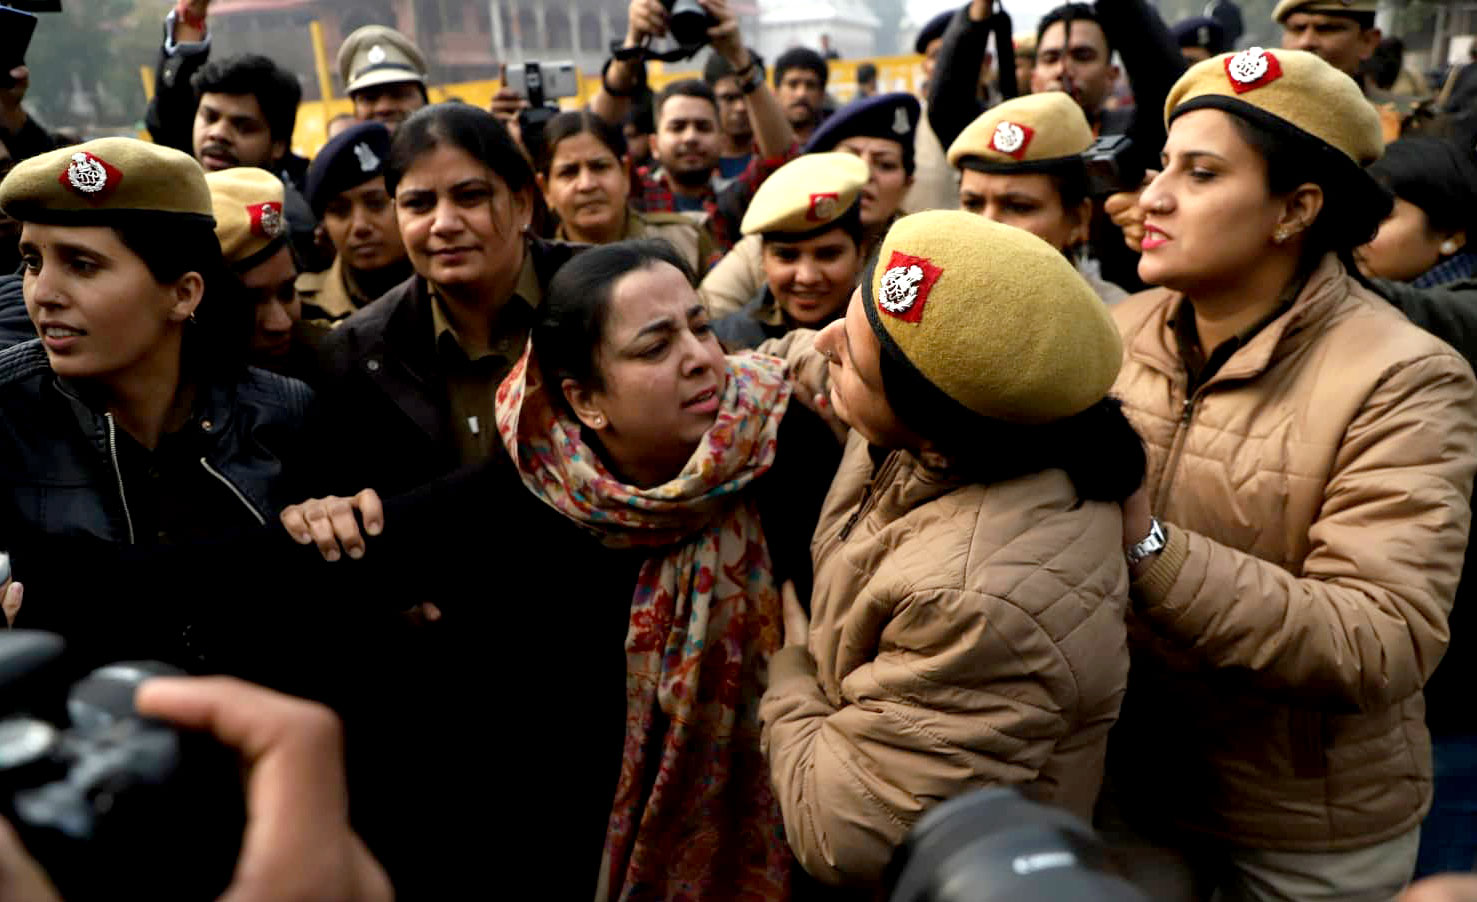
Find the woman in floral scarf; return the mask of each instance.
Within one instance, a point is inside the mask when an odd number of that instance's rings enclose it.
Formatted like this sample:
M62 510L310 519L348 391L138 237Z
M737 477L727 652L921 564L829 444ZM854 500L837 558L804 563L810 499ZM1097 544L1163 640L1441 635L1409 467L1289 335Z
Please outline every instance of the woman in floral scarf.
M781 586L793 581L801 598L810 596L809 540L841 453L828 426L793 398L781 360L753 354L725 358L681 258L661 241L633 241L586 250L558 273L544 299L528 350L497 392L497 426L509 457L418 494L424 516L404 513L403 499L390 499L388 516L369 491L354 499L369 532L398 527L384 551L405 560L408 543L426 542L430 559L457 560L449 524L478 522L478 571L494 588L491 607L523 624L532 605L540 622L530 630L495 620L501 635L552 634L527 678L537 714L515 714L512 744L533 748L536 763L517 774L519 785L544 786L541 804L559 809L565 883L591 875L598 900L782 900L789 897L793 861L759 744L758 703L765 689L769 657L782 645ZM340 499L322 499L298 512L305 522L327 527L358 558L365 547ZM521 811L518 820L526 829L541 812ZM498 666L517 672L499 649ZM623 692L614 669L624 663Z

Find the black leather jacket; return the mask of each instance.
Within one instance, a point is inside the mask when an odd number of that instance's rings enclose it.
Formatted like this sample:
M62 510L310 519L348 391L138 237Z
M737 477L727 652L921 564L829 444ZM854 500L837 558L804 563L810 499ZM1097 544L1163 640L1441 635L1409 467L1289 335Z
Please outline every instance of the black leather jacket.
M40 340L31 340L0 352L0 472L6 475L0 486L0 543L15 533L86 536L117 542L143 542L152 537L138 535L128 505L129 490L118 455L119 430L110 414L97 412L52 371ZM271 522L282 507L301 499L284 472L306 417L312 391L301 382L252 368L238 383L199 385L194 416L187 426L204 476L199 483L219 487L219 494L203 500L204 508L221 513L211 523L250 527Z

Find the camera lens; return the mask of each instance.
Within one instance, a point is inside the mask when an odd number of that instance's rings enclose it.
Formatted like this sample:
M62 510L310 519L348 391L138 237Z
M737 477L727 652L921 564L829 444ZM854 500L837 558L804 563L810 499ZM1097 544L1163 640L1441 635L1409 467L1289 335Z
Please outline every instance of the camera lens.
M15 779L17 772L27 770L47 760L59 740L58 730L46 723L28 718L15 718L0 722L0 772L5 772L8 779Z
M669 29L674 39L680 44L686 46L702 45L708 43L708 30L717 23L697 0L676 0L670 6Z

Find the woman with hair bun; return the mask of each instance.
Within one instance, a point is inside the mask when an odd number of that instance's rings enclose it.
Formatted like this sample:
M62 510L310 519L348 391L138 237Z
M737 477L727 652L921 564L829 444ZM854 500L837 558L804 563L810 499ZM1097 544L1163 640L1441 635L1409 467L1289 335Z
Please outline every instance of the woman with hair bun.
M1367 288L1354 265L1354 251L1372 238L1392 207L1389 195L1365 169L1384 150L1378 118L1351 79L1308 52L1253 49L1204 61L1186 72L1169 95L1163 168L1140 198L1146 215L1140 275L1156 287L1112 308L1124 339L1124 366L1114 388L1150 450L1146 487L1126 505L1124 542L1134 575L1130 630L1134 669L1110 754L1104 824L1155 860L1154 898L1388 900L1412 875L1420 828L1432 796L1432 769L1422 690L1446 649L1452 604L1467 541L1477 444L1477 383L1467 362L1446 344L1416 326Z

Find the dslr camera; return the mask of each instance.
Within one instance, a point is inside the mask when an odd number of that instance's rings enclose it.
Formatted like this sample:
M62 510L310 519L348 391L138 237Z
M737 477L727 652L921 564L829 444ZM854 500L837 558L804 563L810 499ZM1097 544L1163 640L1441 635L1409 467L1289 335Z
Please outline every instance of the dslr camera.
M1082 155L1088 181L1089 197L1100 198L1116 193L1138 191L1148 170L1129 136L1119 134L1099 137Z
M708 44L708 30L717 25L716 19L696 0L661 0L668 13L668 30L675 42L685 48L696 48Z
M134 690L148 677L182 674L158 662L116 663L75 677L58 636L40 631L0 632L0 697L6 704L0 724L0 813L14 826L22 842L68 902L146 896L153 899L188 900L214 899L228 886L238 857L245 823L245 802L235 754L209 737L140 717L133 708Z
M1028 800L1012 788L990 788L966 794L938 805L925 814L895 852L885 874L888 902L1108 902L1148 902L1148 897L1116 872L1106 847L1087 824L1067 811Z

